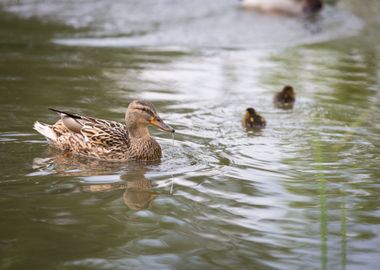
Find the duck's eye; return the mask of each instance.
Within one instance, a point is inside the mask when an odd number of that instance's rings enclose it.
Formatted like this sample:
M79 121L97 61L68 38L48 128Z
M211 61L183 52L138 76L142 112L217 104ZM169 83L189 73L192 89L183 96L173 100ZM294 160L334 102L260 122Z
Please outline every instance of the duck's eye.
M143 107L139 107L141 108L137 108L140 110L147 113L149 115L153 117L154 117L154 115L152 111L148 108Z

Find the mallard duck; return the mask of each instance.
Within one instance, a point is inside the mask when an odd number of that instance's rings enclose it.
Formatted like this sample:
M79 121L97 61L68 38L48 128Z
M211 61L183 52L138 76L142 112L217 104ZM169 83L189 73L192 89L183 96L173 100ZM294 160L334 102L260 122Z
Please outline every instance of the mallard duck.
M316 13L322 9L323 5L322 0L241 0L241 7L249 9L254 9L269 13L278 13L292 15L298 15L307 14L305 15Z
M255 109L251 108L247 108L244 116L242 120L242 125L246 128L264 128L266 125L266 121L263 117L256 113Z
M114 121L105 120L82 116L50 108L50 110L58 113L62 118L52 125L35 122L34 129L46 137L50 145L58 149L75 153L80 155L110 161L118 161L135 160L148 161L159 160L162 155L161 148L154 138L151 137L148 129L148 125L152 125L162 130L174 133L174 129L162 121L152 103L140 100L135 100L129 104L125 116L125 124Z
M293 87L289 86L285 86L281 92L276 93L273 99L275 106L285 108L292 108L295 102L295 93Z

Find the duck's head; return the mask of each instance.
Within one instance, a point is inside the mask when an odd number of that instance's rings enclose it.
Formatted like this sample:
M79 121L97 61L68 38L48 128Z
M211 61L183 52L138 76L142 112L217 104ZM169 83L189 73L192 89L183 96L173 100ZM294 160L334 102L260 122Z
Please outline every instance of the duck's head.
M323 4L322 0L303 0L302 3L303 7L303 11L306 15L311 14L317 13L318 12L322 9L323 5Z
M255 109L250 107L251 108L247 108L245 114L243 118L243 125L247 127L249 127L255 125L256 112Z
M150 125L154 126L164 131L173 133L176 131L164 122L159 116L155 108L152 103L146 101L140 100L135 100L129 104L126 114L125 119L128 130L132 135L137 132L140 133L146 130L147 126ZM141 136L145 134L139 134Z
M250 107L251 108L247 108L246 111L246 115L249 116L254 116L256 113L255 109Z
M295 98L295 94L294 90L292 86L287 86L289 85L285 86L282 91L282 92L284 96L285 97L294 99Z

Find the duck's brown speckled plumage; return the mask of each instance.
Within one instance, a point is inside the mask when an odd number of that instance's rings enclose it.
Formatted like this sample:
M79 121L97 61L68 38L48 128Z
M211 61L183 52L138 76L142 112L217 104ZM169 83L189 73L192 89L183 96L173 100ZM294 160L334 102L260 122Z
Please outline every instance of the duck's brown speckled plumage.
M242 124L245 128L252 129L264 128L266 126L266 122L265 118L261 116L252 108L247 108L243 118L242 120Z
M293 87L289 86L285 86L282 91L279 92L274 95L273 101L276 107L285 108L292 108L295 102L295 93Z
M77 115L53 109L61 115L61 120L59 120L53 125L47 125L36 122L34 128L48 139L49 143L55 148L81 155L99 159L112 161L141 160L146 161L159 160L162 155L160 145L150 135L147 126L150 124L166 131L174 132L173 129L165 124L158 115L154 107L151 103L144 101L133 101L129 106L126 115L126 124L119 123L114 121L99 119Z

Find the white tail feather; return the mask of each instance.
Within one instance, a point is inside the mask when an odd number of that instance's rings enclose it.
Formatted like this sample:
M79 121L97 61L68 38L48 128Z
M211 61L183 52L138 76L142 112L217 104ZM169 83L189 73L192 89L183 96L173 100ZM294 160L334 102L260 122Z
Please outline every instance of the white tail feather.
M43 124L37 121L36 121L33 128L38 132L44 136L49 140L52 141L56 141L57 137L57 136L50 126L46 124Z

